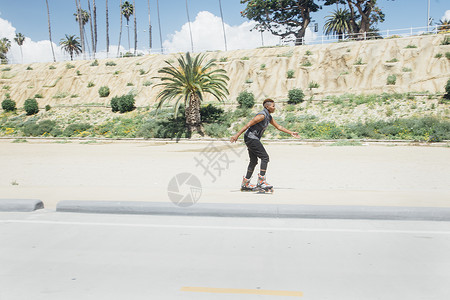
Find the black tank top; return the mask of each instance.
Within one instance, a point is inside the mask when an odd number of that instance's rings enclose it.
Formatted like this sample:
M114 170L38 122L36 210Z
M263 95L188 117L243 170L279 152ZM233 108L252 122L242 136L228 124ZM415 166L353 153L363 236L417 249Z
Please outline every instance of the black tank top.
M256 116L259 115L264 115L264 119L256 124L249 127L245 133L244 138L258 139L259 140L270 123L272 119L272 117L269 112L265 107L261 112L257 113Z

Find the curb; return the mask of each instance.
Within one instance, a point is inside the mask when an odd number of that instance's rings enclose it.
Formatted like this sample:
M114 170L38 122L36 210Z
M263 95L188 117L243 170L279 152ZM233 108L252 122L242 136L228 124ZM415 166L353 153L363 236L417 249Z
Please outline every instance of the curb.
M103 214L121 214L154 215L193 216L234 217L290 218L325 219L358 219L381 220L449 221L450 221L450 208L424 207L392 207L370 206L338 206L271 204L248 204L204 203L194 205L189 207L178 207L172 203L164 202L140 202L118 201L83 201L68 200L57 203L56 212L92 213Z
M43 209L44 205L42 201L41 200L33 199L0 199L0 211L3 212L31 212L39 209Z

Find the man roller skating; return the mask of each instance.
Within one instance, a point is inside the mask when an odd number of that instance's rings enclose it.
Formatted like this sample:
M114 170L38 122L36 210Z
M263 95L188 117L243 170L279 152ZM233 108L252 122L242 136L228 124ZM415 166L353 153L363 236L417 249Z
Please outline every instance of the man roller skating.
M276 129L289 134L296 138L300 138L297 132L293 132L277 124L271 115L275 110L275 102L271 99L265 99L263 102L264 109L260 112L234 136L230 138L231 143L236 142L240 135L245 131L244 138L245 143L248 149L250 160L248 167L246 176L244 176L241 186L241 191L252 191L257 190L267 192L273 192L273 186L267 183L265 174L266 174L267 167L269 160L269 156L266 151L260 140L269 123L273 125ZM261 159L260 170L256 186L251 184L250 180L259 158Z

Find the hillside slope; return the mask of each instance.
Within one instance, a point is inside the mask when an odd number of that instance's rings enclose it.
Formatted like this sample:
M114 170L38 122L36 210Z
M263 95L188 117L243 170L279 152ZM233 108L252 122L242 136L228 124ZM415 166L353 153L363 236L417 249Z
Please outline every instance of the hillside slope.
M443 92L444 86L450 75L450 60L446 58L445 52L450 52L450 45L441 45L444 35L437 35L358 42L346 42L322 45L264 48L223 52L208 52L207 56L218 60L219 67L224 68L230 78L229 88L230 95L227 101L234 101L239 93L244 90L252 91L259 101L266 97L277 99L286 99L288 91L293 88L302 88L308 96L319 98L329 95L393 92L428 91L432 93ZM91 66L93 61L83 61L0 66L0 96L3 100L7 92L20 108L26 99L39 94L43 97L38 99L40 106L62 104L66 105L88 103L108 104L112 96L124 94L132 91L137 94L135 103L139 106L154 105L159 88L154 86L159 81L152 78L158 75L157 71L165 65L165 60L175 61L178 55L166 55L154 54L139 57L99 60L99 66ZM108 86L111 90L110 97L99 98L98 89L102 86ZM396 75L395 85L387 85L388 75ZM309 84L313 81L319 84L318 88L308 89ZM294 78L288 79L286 75L289 70L293 70ZM114 62L116 66L107 66L106 62ZM439 53L443 55L440 59L434 56ZM74 68L67 68L67 64L72 64Z

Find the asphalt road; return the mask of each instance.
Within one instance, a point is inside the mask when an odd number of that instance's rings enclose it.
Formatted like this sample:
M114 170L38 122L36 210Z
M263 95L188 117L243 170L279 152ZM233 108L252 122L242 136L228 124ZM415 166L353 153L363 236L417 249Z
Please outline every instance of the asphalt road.
M447 300L450 293L450 222L286 219L108 215L61 213L48 210L41 210L31 213L0 213L0 300L29 299L197 299L343 299L348 300L393 299L408 299Z

